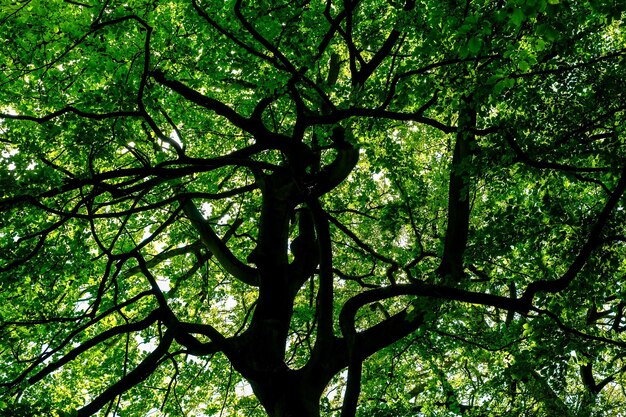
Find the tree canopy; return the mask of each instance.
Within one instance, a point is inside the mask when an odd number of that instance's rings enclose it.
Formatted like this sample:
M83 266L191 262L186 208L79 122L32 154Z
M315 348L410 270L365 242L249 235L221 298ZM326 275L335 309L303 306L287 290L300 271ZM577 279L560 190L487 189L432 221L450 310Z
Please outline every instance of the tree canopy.
M626 119L624 3L616 0L325 0L0 0L0 411L13 416L268 416L272 417L367 416L621 416L626 409L626 209Z

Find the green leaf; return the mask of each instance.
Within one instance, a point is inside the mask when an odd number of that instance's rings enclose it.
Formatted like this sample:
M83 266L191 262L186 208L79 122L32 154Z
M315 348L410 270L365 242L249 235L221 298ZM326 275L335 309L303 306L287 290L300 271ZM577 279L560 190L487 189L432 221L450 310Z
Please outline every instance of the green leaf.
M534 49L537 51L542 51L546 48L546 44L544 40L540 39L536 39L534 45Z
M137 0L5 0L0 7L0 351L0 416L23 417L115 414L121 416L239 415L249 417L284 415L331 416L350 404L354 416L566 416L617 415L626 401L618 386L626 379L623 350L626 260L623 164L626 159L623 47L626 35L619 21L625 2L522 0L469 2L369 0L347 9L339 1ZM589 375L614 381L589 402ZM344 395L359 391L354 405Z
M523 10L520 8L516 8L510 16L510 19L512 23L516 26L520 26L524 21L526 17Z
M468 43L468 48L471 53L475 55L479 53L481 49L482 45L482 40L476 37L471 37Z
M523 71L527 71L530 67L528 62L524 60L519 60L517 63L518 68Z
M549 25L545 24L542 24L537 26L537 33L545 40L549 42L556 41L559 37L559 32L553 27Z

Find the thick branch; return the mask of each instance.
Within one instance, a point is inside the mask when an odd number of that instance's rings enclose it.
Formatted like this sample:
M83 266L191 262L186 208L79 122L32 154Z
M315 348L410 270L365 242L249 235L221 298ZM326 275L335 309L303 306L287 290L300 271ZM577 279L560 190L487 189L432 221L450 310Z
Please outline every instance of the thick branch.
M313 194L317 196L323 195L335 188L343 181L347 178L357 164L359 157L359 149L344 139L345 131L337 127L333 133L333 138L339 135L341 137L336 140L337 154L333 162L323 168L316 176L316 184L313 190Z
M302 285L312 276L320 261L321 256L319 242L316 238L316 233L317 227L310 205L297 209L298 236L290 243L289 247L294 259L289 266L289 274L293 276L290 286L293 293L297 293ZM316 204L312 202L309 204Z
M233 338L228 339L212 326L205 324L182 322L177 322L177 332L185 332L187 336L178 337L177 341L190 349L190 353L197 355L205 355L219 351L223 352L227 355L234 355L232 348L232 344ZM211 343L202 343L191 334L200 334L211 339Z
M224 268L228 272L236 278L249 285L255 286L259 286L259 279L258 272L253 268L243 263L231 252L223 241L219 238L210 225L204 218L194 203L190 200L184 203L184 211L200 235L202 241L205 245L213 254L218 261Z
M317 240L319 252L320 268L320 286L317 299L318 317L318 331L313 356L320 352L325 353L332 347L333 331L333 299L334 295L333 282L332 253L332 246L330 236L329 225L326 215L318 201L316 200L309 203L312 213L318 239Z
M527 312L529 308L521 300L483 293L477 293L439 285L415 284L401 284L388 287L374 289L358 294L347 301L344 305L339 316L340 326L344 335L344 343L335 348L334 364L348 366L351 361L362 361L376 352L409 335L425 322L423 312L410 313L404 310L363 331L355 332L355 318L359 309L369 304L401 296L411 296L428 297L443 300L457 301L500 308L509 311Z
M376 69L389 54L402 33L394 29L389 35L378 52L374 56L371 60L361 67L359 71L353 76L353 84L358 85L363 85Z
M362 65L358 73L353 78L353 83L363 85L385 58L388 57L400 37L401 32L393 28L381 47L370 61ZM414 9L415 5L415 0L407 0L403 8L404 12L408 12Z
M469 190L470 184L470 175L469 170L471 165L472 147L476 145L472 131L476 125L476 113L470 98L466 98L462 109L459 115L459 124L450 172L448 202L447 226L442 261L437 271L444 280L450 279L454 282L458 282L464 274L463 257L467 242L468 236L470 212Z

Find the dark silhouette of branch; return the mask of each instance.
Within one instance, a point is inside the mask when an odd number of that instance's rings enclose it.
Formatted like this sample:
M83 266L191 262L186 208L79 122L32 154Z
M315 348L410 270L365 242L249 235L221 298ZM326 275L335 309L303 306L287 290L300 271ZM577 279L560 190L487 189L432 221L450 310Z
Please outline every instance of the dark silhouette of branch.
M48 365L28 380L29 384L34 384L72 360L76 359L79 355L109 339L116 336L127 333L135 332L146 329L152 325L160 318L162 314L160 310L154 310L145 318L139 321L123 325L117 326L105 331L74 348L58 360Z
M87 417L94 414L112 400L140 383L150 376L154 372L158 366L162 357L166 355L173 341L172 331L166 330L159 344L154 351L147 355L139 365L117 382L106 389L96 398L82 408L78 410L77 417Z
M252 37L270 52L284 67L288 71L293 74L298 74L298 70L293 65L276 46L275 46L260 34L243 14L242 9L242 0L236 0L234 7L234 11L237 18Z
M225 269L236 278L249 285L255 286L259 286L259 276L257 271L253 268L245 264L241 261L230 251L222 240L216 235L211 226L203 217L199 210L191 200L189 200L183 204L185 213L196 229L200 233L201 239L205 246L213 253L215 257Z
M476 145L472 130L476 125L477 114L471 97L465 97L463 106L459 114L459 124L450 171L448 198L448 204L447 225L442 260L437 272L445 282L459 282L464 274L464 268L463 261L468 237L470 214L470 194L469 194L471 175L469 171L471 164L473 149Z
M506 141L513 150L521 162L532 167L542 169L552 169L560 171L576 173L591 172L607 172L611 169L602 167L578 167L570 165L551 162L538 161L531 158L528 154L523 151L510 132L505 132Z
M255 137L258 140L262 140L266 141L272 139L279 142L276 146L287 139L281 135L271 132L265 127L261 121L256 118L245 118L225 104L215 99L206 96L192 89L179 81L168 79L162 71L156 70L150 74L152 78L160 84L171 89L189 101L214 112L219 115L224 117L235 126Z
M327 115L307 115L306 125L322 125L335 124L343 120L355 117L377 118L400 121L412 121L433 127L445 133L454 133L457 129L454 127L445 125L445 124L431 118L426 117L419 111L411 113L407 113L385 110L380 108L372 109L354 107L346 109L339 109Z
M583 268L594 250L601 241L602 232L612 213L626 191L626 165L622 170L620 178L613 192L603 208L579 252L575 259L565 273L558 279L550 281L546 280L541 280L530 283L527 287L522 297L526 303L531 304L535 295L542 292L555 293L565 290L576 277Z
M48 122L58 117L68 114L73 114L87 119L98 120L112 119L122 117L142 117L141 113L137 111L117 111L105 113L95 113L83 111L72 106L68 106L61 109L40 117L35 116L23 115L0 113L0 119L23 120L35 122L41 124Z
M269 56L263 54L257 51L239 39L233 34L224 28L220 25L205 12L200 6L196 0L192 0L192 4L197 13L206 21L220 33L245 50L252 55L260 58L264 60L269 62L274 63L274 60Z
M549 311L549 310L532 307L531 310L543 315L547 316L556 323L557 327L566 333L582 338L580 339L591 340L619 347L624 348L626 347L626 342L621 341L608 338L607 337L591 335L568 326L555 314Z
M371 246L366 243L347 227L334 217L328 214L327 215L328 219L342 232L352 240L355 244L366 252L373 256L374 258L391 265L399 266L396 261L375 251Z

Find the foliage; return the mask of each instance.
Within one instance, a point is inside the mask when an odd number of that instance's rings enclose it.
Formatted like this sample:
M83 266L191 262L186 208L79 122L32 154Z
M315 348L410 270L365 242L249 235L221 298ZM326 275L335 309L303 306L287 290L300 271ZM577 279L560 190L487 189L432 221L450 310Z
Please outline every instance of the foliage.
M626 408L625 309L626 239L625 62L624 5L614 0L335 1L151 0L0 0L0 325L0 415L115 416L469 416L621 416Z

